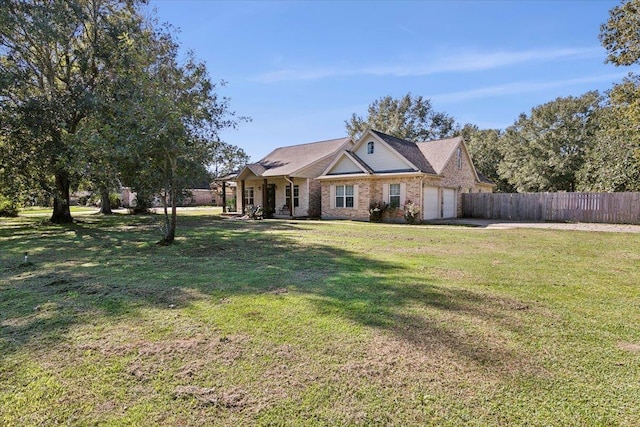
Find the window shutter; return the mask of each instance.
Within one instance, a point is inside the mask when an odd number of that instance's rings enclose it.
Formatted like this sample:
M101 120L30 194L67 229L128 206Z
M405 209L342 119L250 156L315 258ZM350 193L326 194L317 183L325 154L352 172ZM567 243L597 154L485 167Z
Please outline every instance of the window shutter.
M353 185L354 189L354 209L358 210L359 208L358 204L359 196L359 192L358 185L356 184Z
M330 207L331 209L335 209L335 202L336 192L335 185L331 185L330 188Z
M400 183L400 208L403 209L406 201L406 183Z
M384 183L383 186L383 202L387 204L389 204L389 185L388 183Z

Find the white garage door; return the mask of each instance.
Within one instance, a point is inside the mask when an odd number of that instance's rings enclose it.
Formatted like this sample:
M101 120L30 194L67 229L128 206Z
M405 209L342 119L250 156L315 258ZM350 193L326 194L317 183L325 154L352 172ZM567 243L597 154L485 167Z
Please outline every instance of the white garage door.
M457 216L456 201L456 189L443 189L443 218L453 218Z
M424 187L424 195L423 218L424 220L435 219L440 218L440 206L437 187Z

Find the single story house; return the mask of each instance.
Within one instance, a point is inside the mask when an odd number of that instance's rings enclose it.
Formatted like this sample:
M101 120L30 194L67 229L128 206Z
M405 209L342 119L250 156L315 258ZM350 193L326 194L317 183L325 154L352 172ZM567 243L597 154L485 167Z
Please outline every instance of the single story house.
M369 129L354 144L343 149L317 178L321 185L321 217L327 219L343 219L370 220L370 206L385 203L389 208L384 212L383 221L404 222L405 204L410 201L419 208L419 220L426 220L457 217L461 212L461 193L466 192L492 192L495 185L476 171L462 137L458 137L424 142L411 142Z
M246 212L248 207L261 205L268 216L279 217L320 217L321 211L321 186L317 178L334 160L341 153L346 150L350 150L353 145L352 138L343 138L278 148L259 161L245 166L235 177L238 189L237 208L240 212Z

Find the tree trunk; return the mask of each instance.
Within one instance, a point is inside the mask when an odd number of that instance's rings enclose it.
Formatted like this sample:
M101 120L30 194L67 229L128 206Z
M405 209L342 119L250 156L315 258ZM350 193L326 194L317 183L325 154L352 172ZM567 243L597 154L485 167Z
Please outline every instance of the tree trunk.
M110 200L110 193L108 189L106 188L102 188L100 189L101 199L100 214L107 215L111 215L113 214L111 205Z
M167 239L170 244L174 242L177 223L177 192L174 186L171 195L171 218L167 235Z
M55 177L56 187L56 191L54 195L53 212L50 221L56 224L65 224L73 222L73 219L70 213L70 181L66 173L62 172L56 172Z
M175 239L175 234L177 223L177 187L176 189L177 160L174 156L170 158L171 166L170 200L171 204L171 217L169 221L167 221L167 211L166 194L165 197L164 207L165 215L165 220L167 225L164 238L157 244L165 246L171 245Z

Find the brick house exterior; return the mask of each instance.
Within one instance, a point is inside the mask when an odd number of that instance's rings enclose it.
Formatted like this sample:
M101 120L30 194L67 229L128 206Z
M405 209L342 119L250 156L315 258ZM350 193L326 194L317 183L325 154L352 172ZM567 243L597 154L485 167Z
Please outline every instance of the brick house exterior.
M374 203L383 203L389 206L384 213L383 220L390 222L404 222L405 205L409 200L418 206L420 220L456 217L461 214L461 194L465 192L492 192L495 185L476 171L462 137L415 143L397 138L369 129L351 148L342 152L318 178L322 185L322 218L341 219L370 220L369 208Z
M234 179L237 184L237 210L244 213L249 206L262 206L267 214L276 218L299 217L321 217L321 183L316 179L333 161L338 154L352 146L353 142L349 137L277 148L258 162L249 164L240 171Z

